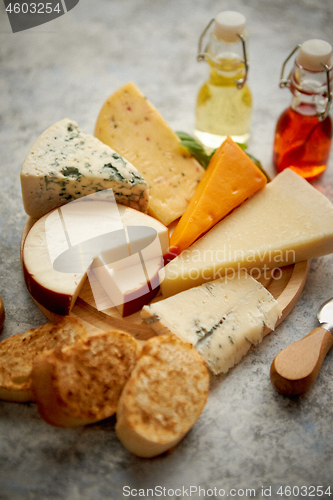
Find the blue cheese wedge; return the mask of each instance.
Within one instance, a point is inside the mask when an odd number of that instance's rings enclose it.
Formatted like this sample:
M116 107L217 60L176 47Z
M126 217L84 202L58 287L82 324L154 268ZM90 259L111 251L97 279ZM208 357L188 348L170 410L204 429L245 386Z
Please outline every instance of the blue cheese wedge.
M194 345L214 374L225 373L242 359L252 345L256 345L262 341L264 334L275 327L276 322L282 313L280 306L271 294L263 286L244 271L215 280L143 307L141 314L144 320L158 334L173 333L181 339Z
M118 203L133 208L147 214L149 196L147 183L134 166L109 147L93 136L81 131L76 122L66 118L56 123L46 130L35 142L26 157L21 170L21 182L23 202L26 213L34 218L39 218L54 208L65 204L73 200L95 192L111 188Z

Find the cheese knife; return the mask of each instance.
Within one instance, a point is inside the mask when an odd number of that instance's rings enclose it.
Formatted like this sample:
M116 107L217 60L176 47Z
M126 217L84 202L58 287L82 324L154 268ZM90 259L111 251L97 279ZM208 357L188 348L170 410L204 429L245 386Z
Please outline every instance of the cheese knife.
M275 389L280 393L284 395L298 395L306 392L312 386L318 375L325 357L327 353L333 344L333 297L320 306L317 315L320 325L313 330L306 336L302 339L288 346L279 353L274 359L272 363L270 373L271 381Z

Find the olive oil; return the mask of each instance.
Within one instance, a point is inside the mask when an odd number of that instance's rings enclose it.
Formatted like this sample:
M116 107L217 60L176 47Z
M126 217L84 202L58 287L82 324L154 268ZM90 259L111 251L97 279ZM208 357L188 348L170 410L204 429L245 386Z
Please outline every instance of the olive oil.
M205 148L209 152L220 146L228 135L237 142L246 143L250 136L250 129L252 110L252 99L251 92L246 82L248 67L245 46L245 17L241 14L231 11L226 11L218 14L214 21L214 26L204 53L198 55L199 60L204 60L209 63L210 71L209 77L199 90L196 103L194 136Z
M246 143L250 136L250 129L252 109L252 98L250 90L246 83L240 90L236 87L235 80L240 78L244 71L244 64L230 60L225 60L219 64L216 69L211 62L211 71L210 78L203 85L198 93L196 111L196 124L194 134L197 139L208 149L215 149L225 140L227 135L231 136L234 141L239 142Z

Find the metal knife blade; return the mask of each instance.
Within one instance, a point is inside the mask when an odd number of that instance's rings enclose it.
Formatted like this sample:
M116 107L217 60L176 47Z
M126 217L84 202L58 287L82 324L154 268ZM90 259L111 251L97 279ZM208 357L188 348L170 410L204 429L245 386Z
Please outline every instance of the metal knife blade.
M319 325L329 331L333 334L333 297L322 304L319 308L317 313L317 317L321 325Z

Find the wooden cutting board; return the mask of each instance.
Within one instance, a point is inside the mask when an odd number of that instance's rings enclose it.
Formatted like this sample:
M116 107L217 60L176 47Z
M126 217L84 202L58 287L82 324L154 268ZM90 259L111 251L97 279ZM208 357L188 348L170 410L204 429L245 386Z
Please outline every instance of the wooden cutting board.
M122 318L116 308L109 309L102 311L97 310L88 279L83 287L74 307L72 311L72 314L89 325L104 330L116 327L128 331L143 340L155 335L151 328L144 324L138 312L126 318ZM279 303L283 312L278 324L288 315L296 303L301 293L305 283L308 270L308 261L277 269L266 279L259 280L270 292ZM154 301L162 300L162 296L158 296ZM265 334L269 334L270 330L266 329Z
M123 319L115 307L101 311L96 308L95 302L88 279L86 281L73 308L70 315L76 317L87 329L91 333L114 328L120 329L130 333L140 340L145 340L155 335L152 329L143 322L138 312ZM282 310L282 315L277 324L281 323L295 305L303 289L306 279L308 271L308 261L304 261L296 264L276 269L266 274L266 276L259 280L270 292L279 303ZM39 303L35 301L37 307L41 310L48 320L55 322L59 320L60 316L48 310ZM21 246L34 220L29 218L22 233ZM163 296L157 296L154 301L161 300ZM266 329L264 334L268 334L270 330Z

